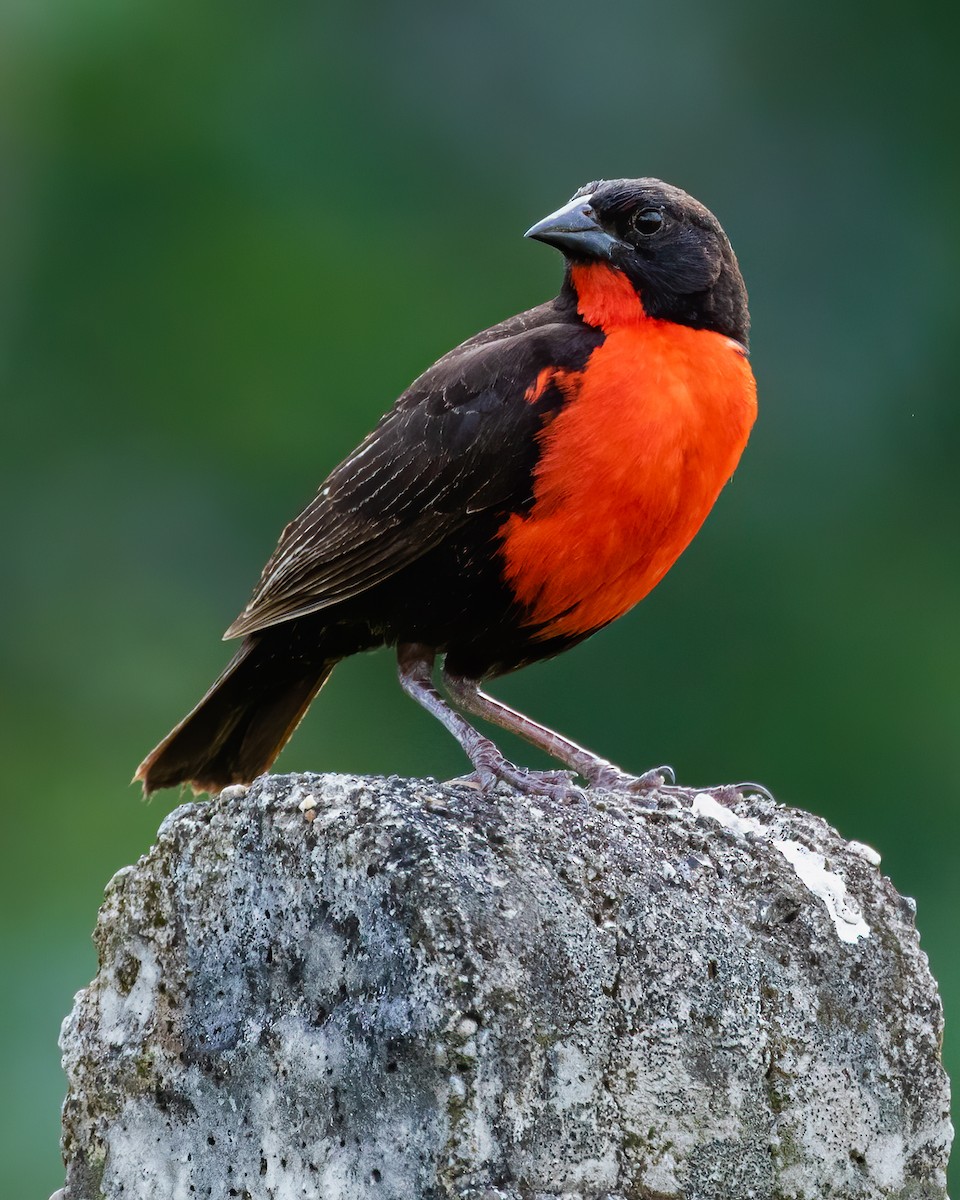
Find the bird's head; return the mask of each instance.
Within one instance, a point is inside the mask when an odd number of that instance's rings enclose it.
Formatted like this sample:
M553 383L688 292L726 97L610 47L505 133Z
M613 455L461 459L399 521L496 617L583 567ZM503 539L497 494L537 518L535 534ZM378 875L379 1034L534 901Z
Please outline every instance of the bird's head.
M568 279L576 289L578 281L592 276L595 285L598 272L578 272L578 268L603 267L600 278L609 277L611 268L629 280L647 316L722 333L746 346L749 330L747 295L735 254L719 222L705 206L679 188L651 178L595 181L579 189L569 203L531 227L525 235L560 249L568 262Z

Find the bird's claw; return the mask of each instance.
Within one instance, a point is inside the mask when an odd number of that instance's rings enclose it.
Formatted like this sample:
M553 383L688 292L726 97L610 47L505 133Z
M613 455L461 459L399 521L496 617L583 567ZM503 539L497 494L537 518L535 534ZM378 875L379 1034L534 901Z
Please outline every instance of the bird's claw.
M765 786L756 782L750 781L746 781L729 786L742 798L753 796L773 802L775 802L775 798L772 792Z

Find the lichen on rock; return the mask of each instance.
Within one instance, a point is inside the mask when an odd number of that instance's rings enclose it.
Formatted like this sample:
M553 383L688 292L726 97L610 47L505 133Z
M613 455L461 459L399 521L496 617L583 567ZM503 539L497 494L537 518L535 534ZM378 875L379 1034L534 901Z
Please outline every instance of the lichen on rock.
M943 1200L950 1136L948 1086L940 1062L941 1009L907 904L863 847L845 844L823 821L764 799L664 791L648 809L619 794L589 792L566 803L425 781L301 775L270 778L173 811L148 855L116 876L107 889L96 935L101 967L64 1024L66 1199L206 1197L431 1200Z

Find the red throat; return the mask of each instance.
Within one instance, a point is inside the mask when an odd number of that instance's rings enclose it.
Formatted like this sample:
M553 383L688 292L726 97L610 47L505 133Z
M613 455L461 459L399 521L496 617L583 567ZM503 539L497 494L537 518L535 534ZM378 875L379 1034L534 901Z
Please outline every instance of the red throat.
M646 315L641 299L628 277L622 272L604 264L573 265L570 270L570 276L578 298L578 311L588 324L605 329L636 323L645 319Z

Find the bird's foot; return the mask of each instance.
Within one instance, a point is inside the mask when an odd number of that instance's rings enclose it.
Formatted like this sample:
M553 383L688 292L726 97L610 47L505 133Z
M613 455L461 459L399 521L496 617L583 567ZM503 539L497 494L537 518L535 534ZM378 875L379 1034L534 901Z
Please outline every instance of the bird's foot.
M655 807L654 795L688 796L692 793L705 793L726 804L732 804L744 798L753 797L774 801L775 797L765 786L752 782L695 787L681 787L677 785L674 770L668 765L659 766L639 775L630 774L610 763L603 762L596 770L583 775L590 790L609 790L635 796L639 804ZM574 784L575 772L567 770L541 771L518 767L497 753L497 757L485 755L477 769L469 774L449 781L452 785L472 788L487 794L493 793L500 781L527 795L545 795L562 800L583 795L583 789Z
M501 782L524 795L535 796L545 796L561 801L583 795L582 789L572 782L577 777L572 770L535 770L516 766L502 755L491 742L487 741L474 756L475 770L470 774L451 781L454 785L470 787L491 796Z
M673 768L665 765L650 770L639 776L633 776L608 763L587 777L592 788L607 789L638 795L644 802L652 804L652 796L657 793L675 796L688 795L692 792L709 794L721 802L731 804L741 799L752 796L773 801L774 797L766 787L754 782L747 782L691 788L678 786Z
M519 767L504 759L496 768L492 786L496 786L496 781L503 781L522 794L530 796L545 796L560 801L583 796L583 789L574 783L576 776L572 770L537 770Z
M772 793L763 785L753 782L697 786L678 786L671 781L659 789L661 793L686 801L697 795L705 795L728 807L744 799L756 798L776 802Z
M608 789L614 791L623 792L639 797L642 801L652 803L652 794L664 790L670 790L675 784L675 775L671 766L661 765L638 776L627 773L610 763L604 763L587 776L590 787L594 789Z

